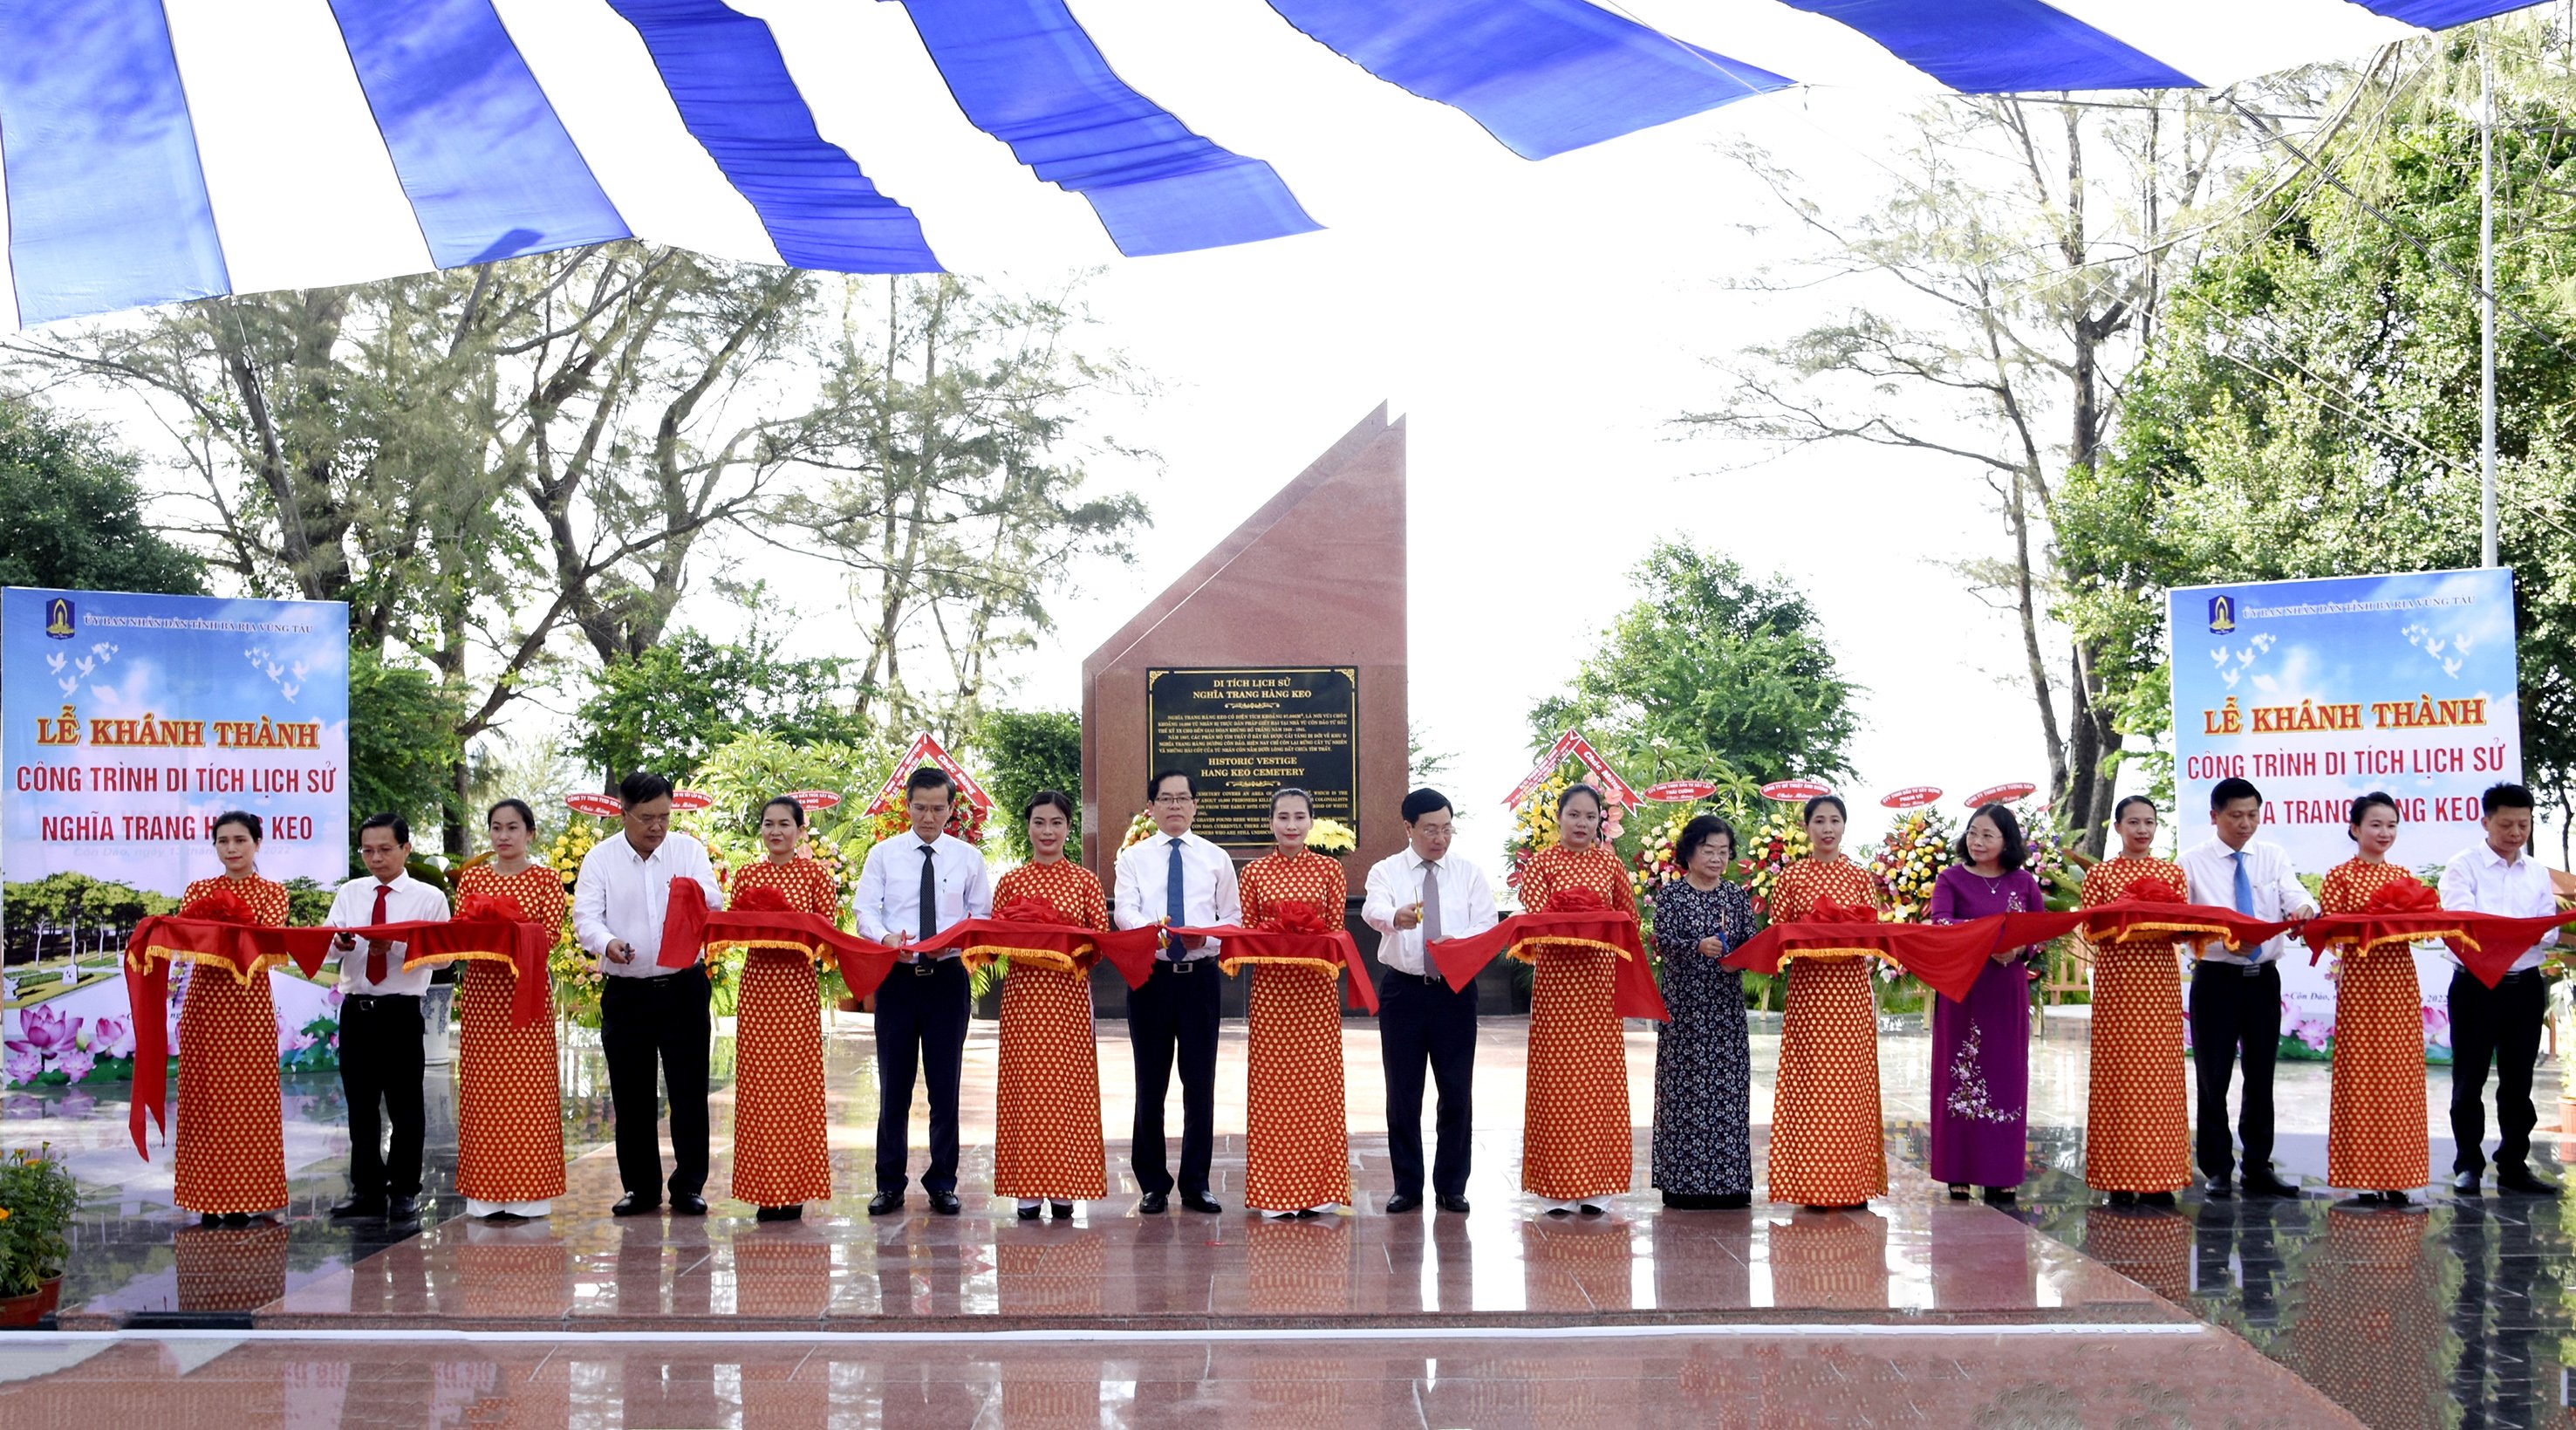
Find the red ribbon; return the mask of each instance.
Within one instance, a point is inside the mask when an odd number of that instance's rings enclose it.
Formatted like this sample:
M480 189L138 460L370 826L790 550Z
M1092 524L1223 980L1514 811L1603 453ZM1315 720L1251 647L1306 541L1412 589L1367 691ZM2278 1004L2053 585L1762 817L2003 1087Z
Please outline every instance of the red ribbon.
M1346 929L1327 926L1321 929L1290 929L1279 926L1281 920L1274 918L1260 926L1222 925L1195 927L1167 926L1160 931L1176 938L1216 939L1224 945L1219 961L1308 960L1333 964L1350 976L1346 979L1348 1002L1373 1015L1378 1012L1378 1000L1356 945ZM1290 908L1306 908L1317 924L1322 922L1310 905L1284 903L1279 907L1283 916Z
M2037 941L2006 937L2008 915L1993 915L1951 924L1882 923L1868 906L1840 905L1827 901L1819 903L1812 918L1769 926L1721 960L1727 967L1772 974L1799 954L1860 952L1887 958L1955 1002L1964 1002L1989 959L1999 949Z
M774 912L797 912L782 891L767 885L759 885L754 887L735 891L728 900L728 909L737 913Z
M2386 939L2441 938L2472 976L2489 989L2496 987L2518 959L2536 945L2548 931L2576 921L2576 914L2560 913L2522 918L2438 907L2438 892L2434 893L2437 907L2410 912L2371 912L2321 916L2307 921L2302 931L2313 961L2328 947L2365 947Z
M1065 922L1060 912L1042 899L1016 900L990 917L963 920L906 947L924 953L976 948L1036 948L1061 953L1081 967L1094 955L1109 962L1131 989L1142 987L1149 976L1162 931L1157 927L1103 931Z
M1575 940L1614 947L1621 955L1614 960L1614 1011L1618 1017L1669 1021L1669 1014L1648 966L1637 917L1613 907L1607 898L1591 889L1571 889L1555 892L1545 912L1516 914L1482 933L1427 943L1426 954L1454 991L1462 991L1496 955L1523 945Z
M2439 892L2410 876L2381 886L2367 902L2361 912L2370 915L2415 913L2438 910L2442 907Z
M874 941L844 932L819 915L791 908L769 908L757 897L746 897L752 908L709 909L703 887L694 879L682 877L671 881L657 965L677 970L696 964L707 943L776 942L797 944L811 956L836 967L854 998L873 994L897 959L896 951ZM775 891L751 890L748 895Z

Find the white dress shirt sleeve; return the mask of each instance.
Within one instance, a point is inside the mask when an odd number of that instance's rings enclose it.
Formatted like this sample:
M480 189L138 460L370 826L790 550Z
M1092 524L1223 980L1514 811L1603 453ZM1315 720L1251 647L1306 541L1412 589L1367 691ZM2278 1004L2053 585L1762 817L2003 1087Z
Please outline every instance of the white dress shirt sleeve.
M990 872L981 851L974 846L961 842L968 865L963 894L966 919L987 918L992 914L993 904Z
M1221 924L1240 924L1242 916L1239 894L1239 878L1233 859L1212 844L1207 849L1214 857L1214 898L1216 921ZM1336 910L1327 913L1337 921L1340 911ZM1217 946L1214 940L1208 945L1211 951Z
M1402 897L1403 863L1410 855L1398 854L1381 860L1371 866L1365 882L1362 915L1365 924L1392 938L1399 934L1393 923L1395 914L1409 901Z
M607 924L608 885L613 879L606 855L624 855L613 847L615 836L596 845L585 855L576 877L572 916L573 929L577 944L595 959L604 959L607 947L616 937Z
M892 841L885 841L871 847L865 859L853 909L854 919L862 936L880 943L890 942L885 904L887 888L886 864Z
M1127 930L1149 926L1160 918L1159 909L1151 909L1145 897L1142 874L1137 856L1151 844L1139 844L1122 851L1114 862L1114 883L1113 924L1116 929Z
M1444 922L1444 931L1451 937L1460 937L1490 929L1501 921L1490 880L1473 864L1456 860L1467 900L1467 918L1463 923L1453 926Z
M2275 867L2280 917L2286 918L2315 913L2315 903L2285 850L2274 847L2270 851Z
M675 871L675 878L683 873L700 884L709 910L722 910L725 906L723 889L715 876L710 857L704 845L695 839L689 839L687 847L689 851L686 867L680 871Z

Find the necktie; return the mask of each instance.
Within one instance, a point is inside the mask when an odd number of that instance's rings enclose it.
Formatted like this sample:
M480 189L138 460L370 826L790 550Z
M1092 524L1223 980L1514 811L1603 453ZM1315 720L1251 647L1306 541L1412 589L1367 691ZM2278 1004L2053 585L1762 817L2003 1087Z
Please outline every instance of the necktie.
M370 940L366 977L371 987L382 983L388 974L386 945L382 941ZM373 924L384 924L387 920L390 885L380 882L376 891L372 915L369 922Z
M917 895L919 936L926 939L937 933L938 893L935 866L935 845L923 844L919 849L922 859Z
M1170 840L1166 876L1166 919L1168 924L1177 926L1186 924L1185 905L1185 881L1183 855L1183 841L1177 837ZM1177 955L1178 950L1169 943L1167 935L1167 952Z
M2255 913L2253 893L2246 862L2246 851L2239 850L2232 853L2231 857L2234 862L2233 885L2233 900L2236 911L2250 916Z
M1423 869L1421 930L1424 943L1438 941L1443 938L1439 882L1436 862L1426 862Z

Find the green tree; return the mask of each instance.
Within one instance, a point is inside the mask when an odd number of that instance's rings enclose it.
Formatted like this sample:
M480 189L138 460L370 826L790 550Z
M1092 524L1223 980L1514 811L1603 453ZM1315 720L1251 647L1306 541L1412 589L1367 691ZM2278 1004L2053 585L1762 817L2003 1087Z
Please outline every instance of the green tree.
M144 520L136 457L116 448L95 428L67 419L28 398L0 394L0 585L197 595L205 593L202 559L165 539Z
M868 723L841 704L848 694L844 662L835 658L791 659L781 657L776 639L756 627L743 644L721 643L688 629L601 672L595 693L574 712L572 749L600 770L607 788L631 770L649 769L682 779L698 769L714 750L743 732L763 732L791 745L865 739Z
M1620 615L1562 693L1539 702L1529 715L1534 745L1542 748L1566 728L1579 728L1622 772L1639 781L1738 773L1756 780L1850 774L1848 748L1856 732L1855 686L1841 676L1815 612L1802 592L1788 579L1754 580L1734 561L1673 541L1659 542L1630 574L1642 597Z
M2122 436L2106 462L2066 484L2060 519L2070 620L2107 658L2101 668L2126 732L2153 738L2169 731L2164 592L2177 585L2475 566L2479 560L2478 137L2460 100L2477 89L2475 58L2446 51L2360 96L2380 122L2356 126L2320 153L2314 181L2268 194L2174 288L2163 335L2122 401ZM2576 797L2576 346L2576 294L2564 276L2576 267L2576 89L2556 63L2500 46L2505 107L2497 132L2500 559L2515 571L2526 774L2565 817ZM2169 755L2149 773L2169 780Z
M977 724L972 750L982 768L981 779L996 803L988 838L997 837L1004 851L1022 856L1029 854L1021 812L1040 790L1056 790L1072 797L1078 810L1081 804L1081 731L1078 715L1068 711L987 710ZM1078 841L1081 833L1077 816L1074 838Z
M421 667L390 664L374 652L355 648L350 657L348 742L350 766L348 788L354 842L355 822L377 812L399 812L418 829L426 829L439 820L457 753L456 713L452 699L433 673Z

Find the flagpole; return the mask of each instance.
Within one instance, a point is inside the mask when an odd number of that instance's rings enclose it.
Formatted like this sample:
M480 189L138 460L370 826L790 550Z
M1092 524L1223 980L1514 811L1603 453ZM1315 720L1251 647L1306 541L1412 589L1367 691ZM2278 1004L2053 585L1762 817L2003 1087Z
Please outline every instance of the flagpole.
M2497 429L2495 374L2495 278L2492 152L2493 105L2491 56L2482 36L2480 45L2481 77L2480 135L2481 143L2480 196L2481 319L2481 565L2490 568L2499 565L2496 475Z

